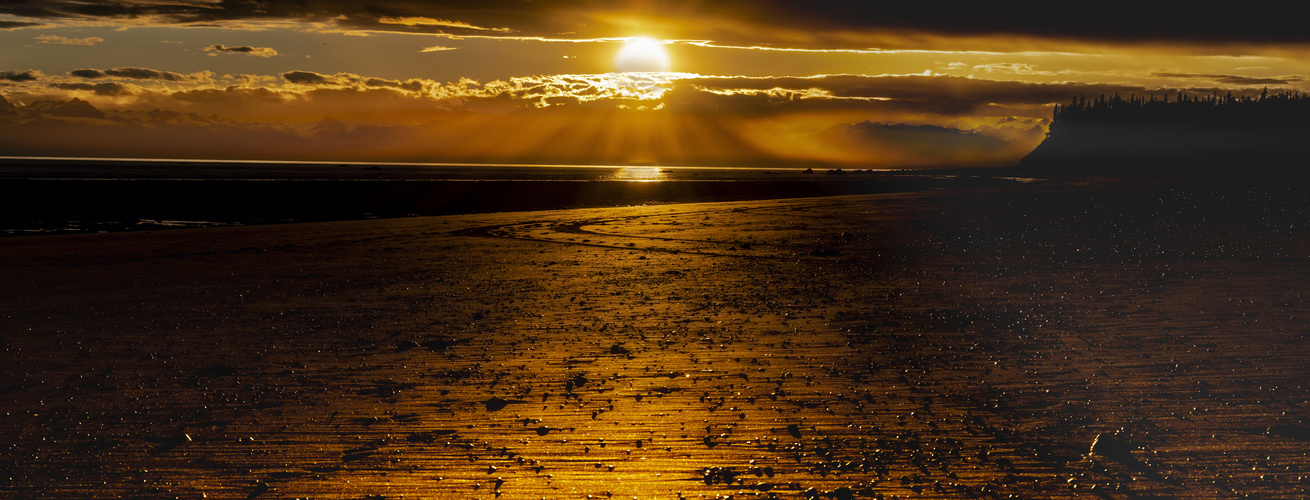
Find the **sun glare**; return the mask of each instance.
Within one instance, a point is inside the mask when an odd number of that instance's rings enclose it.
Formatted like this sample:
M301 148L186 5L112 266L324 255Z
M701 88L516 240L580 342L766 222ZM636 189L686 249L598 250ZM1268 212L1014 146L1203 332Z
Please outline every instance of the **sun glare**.
M618 72L669 72L670 64L669 57L663 46L663 41L642 37L628 39L621 50L617 54L615 58L615 67Z

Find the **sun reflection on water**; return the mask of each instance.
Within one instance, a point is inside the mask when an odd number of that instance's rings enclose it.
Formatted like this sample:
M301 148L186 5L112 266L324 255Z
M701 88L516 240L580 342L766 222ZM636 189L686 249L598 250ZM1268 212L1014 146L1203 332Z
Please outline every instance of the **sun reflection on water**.
M666 174L661 168L650 166L631 166L627 167L623 167L616 171L613 176L613 180L619 180L635 182L657 182L667 180Z

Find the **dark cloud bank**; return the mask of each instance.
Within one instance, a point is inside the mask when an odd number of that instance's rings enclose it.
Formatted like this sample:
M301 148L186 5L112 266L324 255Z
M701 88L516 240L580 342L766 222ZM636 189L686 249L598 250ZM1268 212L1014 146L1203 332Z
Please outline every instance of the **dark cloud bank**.
M581 23L560 18L559 12L609 11L634 15L659 16L675 13L687 19L735 19L755 28L760 43L769 43L767 31L784 29L821 33L841 31L897 31L969 36L984 35L1015 35L1130 43L1148 41L1287 43L1310 43L1310 30L1304 29L1304 18L1282 12L1275 5L1267 8L1202 7L1155 2L1050 2L1024 1L999 4L988 2L939 4L931 2L881 2L757 0L638 2L602 2L591 0L522 2L513 0L461 0L439 1L390 0L363 2L336 0L310 0L298 2L261 2L246 0L230 0L221 2L125 1L20 0L0 3L0 13L38 19L90 18L117 19L152 17L175 23L201 23L234 20L285 19L316 21L335 20L343 24L395 30L420 30L424 27L378 23L379 18L417 16L452 20L476 26L507 27L518 35L580 33ZM443 25L441 31L462 31L458 26ZM9 27L24 27L28 21L21 21Z
M101 70L95 69L79 69L68 72L72 76L89 79L96 79L108 77L115 77L142 80L156 80L177 82L190 80L190 78L177 73L144 68L126 67Z

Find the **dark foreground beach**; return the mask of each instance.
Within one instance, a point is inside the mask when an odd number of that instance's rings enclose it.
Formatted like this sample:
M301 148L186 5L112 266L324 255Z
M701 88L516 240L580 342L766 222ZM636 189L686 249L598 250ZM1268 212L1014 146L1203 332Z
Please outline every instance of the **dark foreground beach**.
M0 395L7 403L0 421L0 498L893 498L1304 498L1310 491L1310 325L1306 317L1310 262L1310 212L1303 187L1226 178L1215 182L1052 183L824 197L0 239Z

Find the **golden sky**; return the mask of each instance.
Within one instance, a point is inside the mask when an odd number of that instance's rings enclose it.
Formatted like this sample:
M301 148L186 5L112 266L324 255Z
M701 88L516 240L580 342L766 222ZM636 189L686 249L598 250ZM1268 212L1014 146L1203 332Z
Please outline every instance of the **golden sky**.
M392 161L735 165L831 165L867 167L1011 165L1042 140L1053 105L1080 95L1251 94L1263 89L1305 91L1310 73L1310 35L1294 16L1276 16L1277 6L1248 10L1189 9L1108 3L1015 3L955 8L828 1L380 1L309 0L292 4L235 0L0 1L0 129L0 155L52 155ZM64 106L74 97L96 109Z

